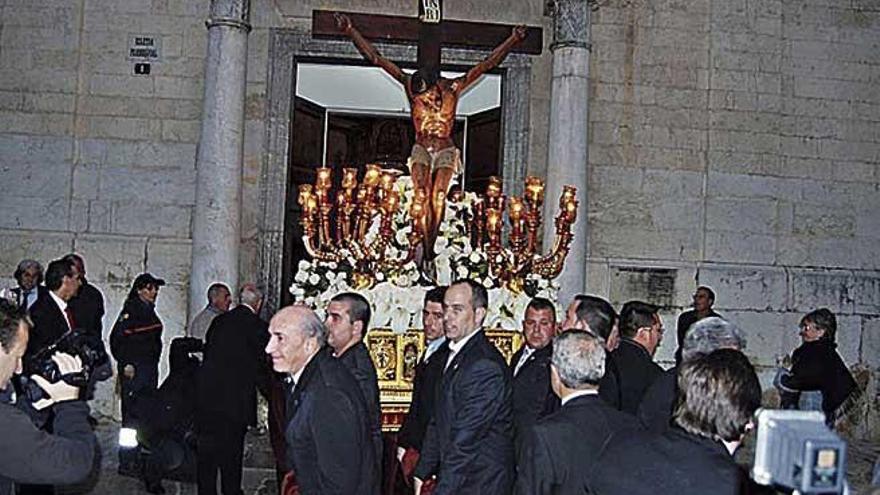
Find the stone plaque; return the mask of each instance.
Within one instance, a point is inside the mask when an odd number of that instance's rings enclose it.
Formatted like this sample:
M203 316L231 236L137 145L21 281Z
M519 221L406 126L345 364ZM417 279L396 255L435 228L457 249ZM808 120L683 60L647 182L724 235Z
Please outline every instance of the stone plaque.
M619 266L611 267L610 300L617 307L630 300L640 300L666 308L674 306L675 294L675 282L677 270L672 268L662 268Z

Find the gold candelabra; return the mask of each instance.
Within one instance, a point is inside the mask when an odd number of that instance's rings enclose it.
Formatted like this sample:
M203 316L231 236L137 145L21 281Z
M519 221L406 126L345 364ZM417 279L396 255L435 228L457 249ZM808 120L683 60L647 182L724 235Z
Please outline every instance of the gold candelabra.
M325 167L318 168L315 184L300 184L298 202L302 209L301 223L304 230L304 245L313 259L325 262L340 262L350 253L355 262L353 269L355 287L367 287L376 282L375 274L381 271L401 267L415 259L430 205L424 192L416 190L408 212L412 228L407 236L408 248L401 254L389 255L388 247L395 236L393 219L400 206L400 198L395 186L396 178L393 172L382 170L378 165L370 164L366 168L362 181L358 184L356 168L345 168L334 203L330 196L333 183L332 170ZM575 187L565 185L559 200L559 212L555 220L555 241L546 254L539 253L541 244L542 212L545 191L543 181L535 176L526 178L523 196L504 197L499 177L491 177L485 194L473 204L470 231L471 248L486 253L491 275L512 290L521 291L528 275L534 273L548 280L556 277L562 269L572 240L571 226L576 221L578 204ZM506 247L503 238L505 210L509 224ZM372 239L368 240L368 233L378 217L378 230ZM460 194L454 195L451 201L456 201Z
M483 199L474 209L475 220L472 224L471 235L471 248L484 250L487 256L491 275L515 291L521 291L528 275L534 273L546 279L553 279L561 272L573 237L571 226L576 221L578 204L575 187L566 185L559 200L559 213L555 220L556 233L554 243L547 254L539 254L544 196L544 183L540 178L530 176L526 179L523 197L513 196L506 198L502 193L501 179L492 176ZM505 248L502 244L503 216L506 207L510 227Z
M307 251L313 259L326 262L341 262L349 252L357 262L354 268L355 284L359 286L371 285L374 281L370 274L375 274L378 270L406 264L414 258L416 248L421 242L420 230L414 228L408 236L410 248L404 255L393 258L388 256L387 249L394 235L393 218L399 207L400 197L395 188L396 178L392 172L383 170L378 165L369 164L360 185L357 181L357 168L344 168L340 189L336 194L335 211L330 196L333 181L331 168L318 167L315 184L300 184L298 202L302 209L301 222L304 232L303 240ZM371 241L367 240L369 229L378 215L378 233ZM335 236L331 237L331 224L335 213Z

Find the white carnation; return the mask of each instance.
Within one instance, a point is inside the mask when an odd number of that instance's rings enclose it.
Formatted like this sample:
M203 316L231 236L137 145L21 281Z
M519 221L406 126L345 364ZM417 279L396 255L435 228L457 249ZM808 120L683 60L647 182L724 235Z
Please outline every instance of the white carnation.
M457 276L460 278L465 278L469 275L467 267L461 265L457 267L456 272Z
M411 284L410 278L404 273L400 274L396 277L394 282L397 286L406 288L410 286Z
M318 274L312 273L308 278L308 282L313 285L319 284L320 280L320 278Z
M473 251L469 256L469 260L473 263L479 263L482 259L482 257L479 251Z
M306 281L308 277L308 276L307 272L301 269L300 269L295 276L294 281L297 283L302 283Z
M311 267L311 263L309 261L305 260L300 260L298 264L298 270L303 271L307 270Z

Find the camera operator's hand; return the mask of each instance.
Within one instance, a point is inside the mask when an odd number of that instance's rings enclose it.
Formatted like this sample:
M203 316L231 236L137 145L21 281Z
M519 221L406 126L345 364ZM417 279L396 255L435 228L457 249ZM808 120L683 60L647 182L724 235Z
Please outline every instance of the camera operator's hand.
M49 398L39 400L33 404L35 409L40 410L59 402L74 400L78 399L79 389L61 380L54 383L49 383L44 377L37 375L32 375L31 379L37 383L49 396ZM56 364L62 376L75 373L81 372L83 368L81 358L58 352L53 355L52 359Z

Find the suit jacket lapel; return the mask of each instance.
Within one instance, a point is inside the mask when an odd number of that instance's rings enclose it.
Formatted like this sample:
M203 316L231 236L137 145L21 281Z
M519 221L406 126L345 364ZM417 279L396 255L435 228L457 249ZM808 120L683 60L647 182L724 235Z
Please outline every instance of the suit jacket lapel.
M478 335L473 335L462 348L458 350L453 357L452 360L446 368L443 375L443 384L447 383L455 375L460 364L465 355L477 346L486 338L482 329L477 330Z
M301 404L305 393L316 372L319 365L319 360L326 358L325 354L329 352L327 346L315 355L312 359L306 366L298 382L294 384L293 389L287 402L288 409L286 414L289 419L293 417Z

